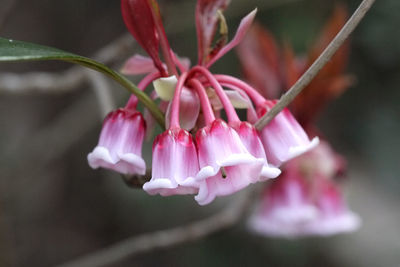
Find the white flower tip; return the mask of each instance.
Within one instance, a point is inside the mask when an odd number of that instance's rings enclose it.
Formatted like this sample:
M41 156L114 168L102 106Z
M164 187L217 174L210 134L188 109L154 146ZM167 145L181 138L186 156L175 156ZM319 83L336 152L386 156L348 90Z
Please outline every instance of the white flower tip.
M316 147L319 143L319 139L318 137L314 137L307 145L302 145L294 147L290 147L288 152L289 158L286 160L292 159L311 150Z
M146 182L143 186L143 188L148 194L153 195L160 194L161 196L184 195L189 194L193 194L197 193L198 189L198 188L195 187L193 182L193 178L187 178L190 180L180 185L175 182L175 183L170 180L172 179L166 178L155 178L157 179L152 178L152 180L148 182Z
M90 168L96 169L100 167L113 170L118 172L122 174L135 174L144 175L146 171L146 167L145 162L140 156L130 153L120 155L115 159L112 158L107 148L98 146L92 151L94 152L89 153L87 157Z
M260 181L265 181L269 179L272 179L277 177L281 174L281 170L280 169L270 165L265 164L262 169L260 177Z
M161 99L165 101L169 101L173 99L174 91L175 93L175 88L177 84L177 80L176 76L170 76L168 77L163 77L153 81L153 85L157 94Z
M306 228L307 233L317 235L324 236L328 236L342 233L346 233L353 232L359 229L361 225L361 220L359 216L351 211L348 211L343 214L332 218L322 218L313 222L313 223Z
M90 153L89 153L87 157L89 165L91 168L96 169L100 167L111 165L115 163L111 157L111 156L107 148L98 146Z

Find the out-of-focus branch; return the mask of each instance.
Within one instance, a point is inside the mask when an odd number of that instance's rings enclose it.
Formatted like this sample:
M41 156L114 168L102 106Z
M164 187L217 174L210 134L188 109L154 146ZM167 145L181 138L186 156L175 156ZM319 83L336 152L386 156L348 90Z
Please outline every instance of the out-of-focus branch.
M99 103L99 106L101 117L105 117L109 112L115 108L115 106L108 81L105 79L104 75L89 69L85 70L85 71L94 92L97 98L97 102Z
M256 122L255 127L259 130L263 129L274 117L292 102L295 98L312 80L329 61L331 58L357 26L376 0L363 0L360 5L340 31L317 59L310 67L300 78L280 99L273 108Z
M59 267L93 267L104 266L114 264L123 259L142 253L158 249L169 247L187 242L196 240L230 227L237 223L240 219L251 201L252 190L248 190L237 196L232 204L219 213L215 214L210 217L190 224L170 229L137 236L127 239L107 248L102 249L80 259L60 265Z
M72 67L69 69L58 73L36 72L32 72L24 74L12 73L0 73L0 92L13 93L29 93L36 92L57 93L61 93L79 88L79 85L87 81L88 76L86 72L82 72L82 67ZM93 57L96 60L105 64L111 64L118 59L126 57L133 46L133 39L130 35L125 34L98 51Z
M32 72L24 74L10 73L0 73L0 93L32 93L36 92L45 93L64 93L78 88L83 83L87 81L87 76L81 71L81 67L72 67L69 69L58 73L36 72ZM134 40L129 34L125 34L98 51L93 57L97 61L107 64L111 64L118 59L127 57L133 46ZM258 3L259 9L266 9L300 0L278 0L276 1L266 1L262 3ZM181 23L178 25L171 23L169 32L179 32L191 27L189 23ZM166 6L167 10L171 8L170 16L173 17L180 14L172 12L178 9L171 6ZM244 14L237 12L228 12L227 17L236 17ZM239 7L237 10L242 10L240 1L238 3ZM184 9L183 7L178 10Z

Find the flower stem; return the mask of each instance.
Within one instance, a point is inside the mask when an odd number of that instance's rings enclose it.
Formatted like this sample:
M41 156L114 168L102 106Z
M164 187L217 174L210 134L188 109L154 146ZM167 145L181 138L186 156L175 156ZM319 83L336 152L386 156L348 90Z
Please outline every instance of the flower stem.
M266 99L255 89L246 83L234 77L227 75L214 75L218 82L233 86L232 90L238 88L244 91L254 102L256 106L262 106Z
M138 87L125 77L117 72L111 69L107 68L107 72L102 71L109 76L136 96L145 106L160 125L163 128L165 128L165 120L164 115L155 103L148 95L141 91Z
M229 122L235 122L240 121L240 120L232 104L227 96L224 91L222 87L214 77L209 71L209 70L204 67L200 66L196 66L192 68L193 73L194 72L199 72L203 74L207 79L211 85L214 89L220 100L226 112Z
M188 72L184 72L179 78L177 83L172 102L171 110L170 127L171 128L180 127L179 118L180 100L180 96L185 82L188 76Z
M205 120L205 121L207 125L212 123L215 119L214 113L205 89L203 85L196 79L191 79L190 81L190 85L192 85L197 92L198 96L199 96L200 102Z

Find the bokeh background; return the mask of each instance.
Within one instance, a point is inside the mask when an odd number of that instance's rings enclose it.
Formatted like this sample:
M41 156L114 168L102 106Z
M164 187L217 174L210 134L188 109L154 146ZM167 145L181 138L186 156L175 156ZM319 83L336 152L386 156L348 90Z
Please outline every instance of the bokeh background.
M90 82L84 82L67 90L21 92L17 90L2 90L1 83L12 82L8 73L55 72L61 85L70 77L69 64L54 62L0 63L0 266L54 266L138 234L184 224L217 212L232 201L232 197L217 200L211 206L199 207L191 197L152 197L140 190L127 187L119 175L105 170L92 171L87 164L86 156L96 144L105 110L99 103L105 93L93 88ZM233 228L194 242L125 259L114 266L220 266L375 266L395 267L400 265L400 163L398 153L400 149L400 15L400 2L396 0L379 0L375 5L351 38L351 56L348 72L357 76L357 82L340 98L331 104L319 120L319 126L337 150L348 158L349 170L345 183L346 196L352 209L362 216L364 226L356 233L326 238L308 238L297 240L269 239L248 233L243 222ZM49 45L87 56L93 56L97 51L127 33L120 16L119 1L99 0L34 0L0 0L0 36ZM259 10L257 20L267 27L281 40L290 40L297 53L304 53L318 33L333 10L334 0L234 0L226 13L231 30L235 29L241 17L257 6ZM168 36L175 51L195 61L196 47L194 20L194 0L160 0ZM233 51L216 64L214 71L240 75L240 64ZM105 107L123 105L128 96L124 89L108 80L112 98ZM120 51L119 56L108 63L118 69L126 57L141 50L131 43ZM352 13L360 1L349 0L344 2ZM146 143L143 154L149 159L152 144ZM4 18L8 6L12 7Z

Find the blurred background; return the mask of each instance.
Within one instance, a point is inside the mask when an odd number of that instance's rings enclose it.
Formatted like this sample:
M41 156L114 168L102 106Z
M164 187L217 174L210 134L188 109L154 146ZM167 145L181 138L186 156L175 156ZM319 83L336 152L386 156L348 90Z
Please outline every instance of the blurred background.
M95 87L95 81L102 78L87 79L82 68L72 68L70 64L55 62L37 62L33 63L0 63L0 266L54 266L81 256L135 235L184 224L217 212L231 202L232 197L219 199L209 206L199 207L190 196L168 197L148 196L144 191L127 187L119 175L105 170L91 170L85 156L96 146L103 116L110 109L124 104L128 96L124 89L107 79L106 86ZM400 164L398 154L400 150L400 86L400 2L396 0L379 0L351 37L351 57L347 72L357 77L356 83L337 100L332 103L320 118L319 126L336 150L347 158L349 168L345 188L350 207L362 217L363 225L359 232L327 238L305 238L298 240L271 239L254 235L247 232L243 222L231 229L220 232L204 239L126 259L112 266L329 266L377 266L394 267L400 265ZM0 0L0 36L8 38L44 44L98 59L118 69L128 56L141 51L129 37L121 19L119 1L97 0L70 1L66 0ZM335 0L233 0L226 13L232 35L242 16L258 6L257 20L272 31L279 41L289 40L298 54L305 53L333 10ZM194 0L159 0L171 46L180 55L196 60L196 44L194 22ZM240 65L235 53L231 52L213 67L216 72L240 75ZM361 1L343 1L352 13ZM143 153L149 163L151 143L146 142ZM32 81L33 72L39 72L38 86L25 83ZM111 42L120 44L117 49L104 50ZM48 83L48 72L53 73L51 82L59 83L59 88ZM24 73L25 76L15 76L11 73ZM34 88L20 91L21 86Z

